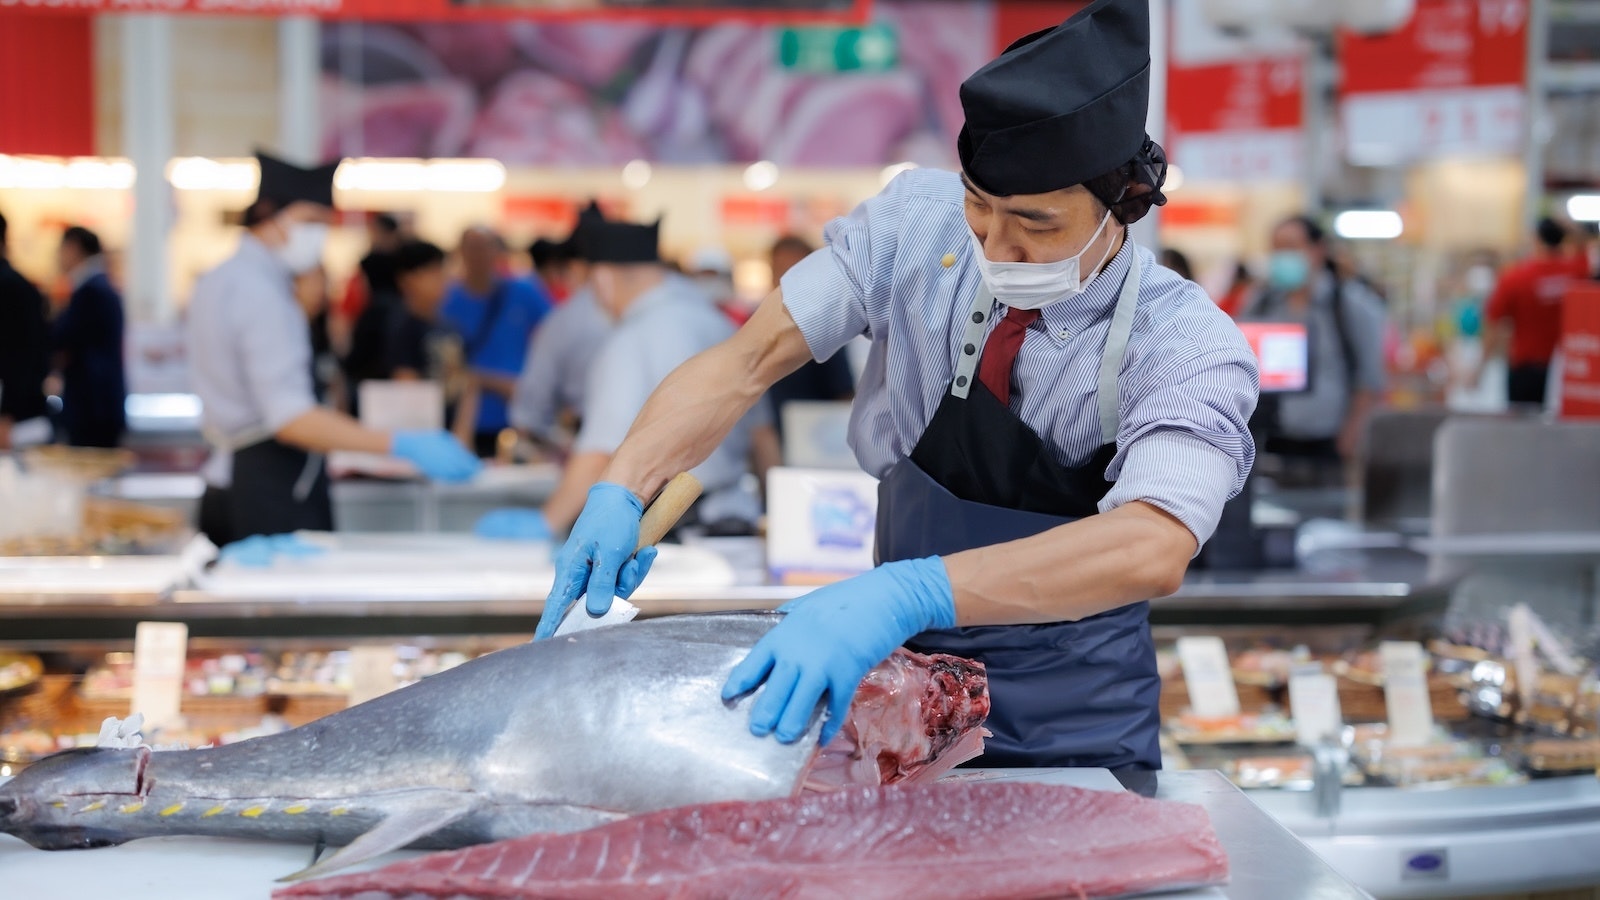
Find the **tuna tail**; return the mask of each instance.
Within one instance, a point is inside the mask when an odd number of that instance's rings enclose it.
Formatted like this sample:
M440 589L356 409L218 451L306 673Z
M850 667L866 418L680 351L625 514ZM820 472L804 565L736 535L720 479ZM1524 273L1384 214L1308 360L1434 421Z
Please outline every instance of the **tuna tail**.
M291 882L319 876L365 862L408 845L453 824L472 812L476 805L470 796L448 791L411 791L398 803L388 804L388 812L380 823L332 855L303 870L282 878L280 882Z

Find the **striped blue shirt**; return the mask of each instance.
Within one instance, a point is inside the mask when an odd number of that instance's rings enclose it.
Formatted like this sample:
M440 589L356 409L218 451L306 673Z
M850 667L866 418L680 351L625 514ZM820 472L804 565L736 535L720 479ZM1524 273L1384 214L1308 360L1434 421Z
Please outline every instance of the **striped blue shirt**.
M1083 466L1102 444L1095 388L1112 310L1134 253L1141 254L1143 274L1138 307L1119 379L1117 452L1104 475L1115 482L1100 511L1141 500L1175 515L1203 543L1214 531L1225 502L1239 492L1254 460L1254 447L1247 424L1259 394L1256 361L1241 333L1198 286L1157 265L1151 253L1129 241L1079 296L1050 304L1027 333L1014 370L1011 409L1041 437L1064 466ZM881 478L912 450L936 411L955 373L968 313L981 282L963 210L964 189L954 173L923 169L899 175L884 191L826 228L826 246L786 273L781 285L784 301L817 360L827 359L857 334L871 338L871 349L852 412L849 441L864 471ZM1001 319L997 303L990 317L990 328Z

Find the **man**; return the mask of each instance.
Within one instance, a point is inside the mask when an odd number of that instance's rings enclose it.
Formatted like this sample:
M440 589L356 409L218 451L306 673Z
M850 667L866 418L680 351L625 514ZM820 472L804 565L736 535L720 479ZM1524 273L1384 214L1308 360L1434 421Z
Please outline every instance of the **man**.
M398 218L389 213L377 213L368 218L369 252L360 262L358 272L352 276L346 290L339 317L348 334L343 363L345 377L350 386L349 409L359 415L359 386L364 380L386 378L393 343L404 316L395 273L395 254L408 237Z
M58 266L71 285L70 301L52 324L52 345L62 377L62 410L60 419L66 442L72 446L109 448L118 446L126 428L125 414L126 392L124 365L124 310L122 297L106 275L102 243L96 234L78 225L65 230L58 251Z
M836 353L824 362L808 361L795 372L786 376L773 385L768 396L777 433L781 437L783 430L783 407L792 402L838 402L853 399L855 387L847 353ZM795 236L785 236L775 241L769 256L774 285L778 284L790 270L813 252L814 248L803 239Z
M446 254L436 245L423 241L409 241L398 248L394 256L394 274L405 314L390 351L387 378L401 380L443 379L445 366L440 350L441 312L450 286L445 272Z
M236 254L198 281L188 311L187 346L194 386L203 403L202 426L213 452L204 472L208 487L202 499L202 529L219 545L255 535L277 535L300 530L332 530L331 498L321 455L335 449L393 455L409 460L428 478L458 482L473 477L480 464L444 431L408 431L391 434L364 427L351 417L316 405L311 382L311 349L304 317L291 289L294 276L319 266L333 213L333 175L337 164L307 170L259 153L260 194L243 215L245 231Z
M1535 230L1536 244L1533 256L1503 271L1486 305L1484 361L1505 357L1507 364L1507 400L1513 404L1544 405L1551 363L1560 339L1563 301L1570 281L1589 275L1587 256L1565 252L1569 237L1567 229L1553 218L1540 218ZM1481 364L1474 382L1481 381Z
M464 233L458 250L464 278L450 289L442 311L442 319L462 337L464 357L478 385L480 399L474 432L475 450L481 458L495 456L500 432L509 425L508 405L525 362L530 337L553 305L543 288L528 280L509 278L503 274L504 245L498 235L485 228L471 228Z
M962 176L924 169L903 173L880 194L827 228L828 247L793 269L737 336L679 368L652 396L601 477L562 551L538 634L547 638L582 590L592 616L636 587L653 557L631 554L644 504L673 475L700 462L771 384L810 358L827 359L855 335L868 334L873 348L855 401L850 440L863 469L881 478L876 570L798 599L730 676L723 693L731 701L766 685L748 707L752 732L792 742L804 734L826 696L825 741L838 731L860 678L901 644L977 658L987 663L993 707L985 762L995 765L1159 766L1159 682L1144 601L1172 592L1251 467L1253 448L1247 426L1257 395L1256 366L1245 340L1196 285L1179 279L1127 239L1127 226L1164 200L1165 157L1144 132L1148 103L1150 5L1140 0L1098 0L1058 27L1023 38L963 84Z
M615 326L591 365L583 421L560 483L541 513L497 510L479 524L478 532L487 536L532 538L569 529L584 506L584 498L605 471L646 399L678 365L729 337L735 329L710 300L683 276L669 272L659 257L659 223L650 226L613 222L586 224L583 237L592 262L591 283L599 306ZM754 430L771 427L761 410L732 421L691 467L705 488L694 513L697 521L720 533L734 532L740 524L748 534L759 515L758 501L739 483L750 470Z
M8 225L4 216L0 214L0 452L23 443L43 443L49 439L48 408L43 386L49 371L46 302L38 288L11 266L6 252ZM24 440L30 430L34 433L30 440Z
M1240 318L1307 324L1310 341L1310 378L1307 392L1278 396L1274 420L1262 426L1268 437L1262 450L1333 468L1358 456L1368 418L1380 400L1386 381L1383 353L1385 314L1382 302L1359 280L1341 278L1330 263L1325 230L1309 217L1295 216L1282 221L1273 231L1266 289Z
M566 276L575 290L563 304L550 313L535 332L527 352L525 368L516 385L509 415L513 426L547 444L564 445L563 433L574 433L581 419L592 360L612 329L612 323L601 310L589 285L589 256L593 249L587 245L586 227L605 221L597 205L591 203L579 216L579 220L558 254L566 258Z

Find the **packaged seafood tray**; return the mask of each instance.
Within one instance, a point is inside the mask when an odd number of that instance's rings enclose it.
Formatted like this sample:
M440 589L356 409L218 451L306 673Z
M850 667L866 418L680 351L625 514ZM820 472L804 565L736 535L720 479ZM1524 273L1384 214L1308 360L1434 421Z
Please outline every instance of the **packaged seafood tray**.
M1249 790L1269 790L1310 791L1314 786L1314 760L1310 754L1292 753L1279 755L1254 755L1231 758L1214 763L1206 762L1202 767L1217 767L1239 788ZM1367 783L1364 774L1354 766L1347 766L1342 774L1342 783L1347 786L1359 786Z
M1203 745L1226 744L1272 744L1293 743L1297 737L1292 720L1273 708L1259 713L1246 713L1236 716L1215 718L1201 717L1186 712L1167 722L1167 733L1179 744Z
M1522 760L1522 767L1533 777L1550 777L1587 774L1600 774L1600 737L1577 740L1553 738L1531 740L1516 749Z
M1442 729L1437 729L1428 742L1419 745L1399 746L1390 741L1386 725L1366 725L1347 729L1345 739L1353 760L1370 779L1390 786L1440 789L1453 787L1510 785L1525 782L1527 777L1503 757L1486 753L1484 747L1474 742L1455 739Z
M85 482L92 482L111 478L130 470L137 462L137 456L131 451L120 449L79 448L56 444L48 444L22 450L19 454L22 464L30 473L43 474Z

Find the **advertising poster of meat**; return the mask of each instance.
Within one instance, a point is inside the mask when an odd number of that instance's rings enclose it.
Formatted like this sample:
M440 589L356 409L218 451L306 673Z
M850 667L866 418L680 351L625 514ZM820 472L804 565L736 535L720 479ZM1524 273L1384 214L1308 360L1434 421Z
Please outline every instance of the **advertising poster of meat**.
M885 0L876 4L870 26L779 28L737 22L693 29L623 22L330 23L323 31L324 148L327 155L397 157L489 157L517 166L616 166L637 159L666 164L746 163L761 160L801 167L879 166L905 161L926 165L951 166L961 118L958 84L987 60L995 23L991 4L982 0Z

